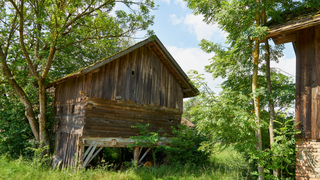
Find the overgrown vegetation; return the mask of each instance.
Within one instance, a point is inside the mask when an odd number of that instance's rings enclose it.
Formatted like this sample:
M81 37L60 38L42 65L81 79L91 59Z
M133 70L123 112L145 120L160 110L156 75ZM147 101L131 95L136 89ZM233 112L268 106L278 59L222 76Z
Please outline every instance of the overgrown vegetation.
M157 165L159 166L149 168L145 167L132 167L124 166L121 170L109 163L98 167L85 170L68 169L60 170L54 170L45 165L39 166L30 160L25 160L22 156L18 159L12 159L5 156L0 156L0 179L28 179L32 180L43 179L100 179L117 179L122 180L132 179L139 180L162 179L174 180L185 179L191 180L194 179L201 179L205 180L209 179L236 180L247 179L247 175L248 171L245 159L241 155L231 148L218 152L210 157L210 162L205 165L201 165L192 163L187 163L183 165L178 163L173 163L165 165Z

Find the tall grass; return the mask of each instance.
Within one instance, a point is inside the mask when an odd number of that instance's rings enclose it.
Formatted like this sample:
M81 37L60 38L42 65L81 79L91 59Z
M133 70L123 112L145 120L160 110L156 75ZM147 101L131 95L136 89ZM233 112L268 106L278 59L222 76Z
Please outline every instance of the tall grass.
M228 151L215 154L212 158L213 162L209 164L203 165L190 164L184 165L177 164L165 165L150 168L144 167L128 167L121 170L116 170L109 167L111 166L104 166L93 169L81 170L73 169L55 170L38 164L34 161L26 160L21 158L13 160L5 156L0 156L0 179L24 179L28 180L47 179L107 179L127 180L129 179L140 180L167 179L167 180L194 179L206 179L229 180L246 179L243 174L243 169L233 166L233 167L227 164L234 161L235 157L239 157L236 153L229 149ZM238 163L244 159L238 159ZM224 162L223 162L225 158L229 158Z

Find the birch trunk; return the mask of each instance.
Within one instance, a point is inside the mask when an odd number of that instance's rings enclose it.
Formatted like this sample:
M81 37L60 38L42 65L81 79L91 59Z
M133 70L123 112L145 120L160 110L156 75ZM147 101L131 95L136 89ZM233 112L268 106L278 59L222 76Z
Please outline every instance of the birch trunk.
M39 107L40 105L39 111L40 109L39 113L38 118L39 116L39 127L40 133L39 131L40 139L41 144L42 142L42 147L43 147L50 144L48 131L46 127L47 123L46 118L46 91L45 87L46 87L44 78L43 78L37 82L39 82Z
M252 81L252 90L254 97L255 118L255 122L257 126L257 129L255 134L257 139L257 142L256 147L258 151L262 151L262 140L261 135L260 116L260 99L258 95L257 97L257 89L258 75L259 55L259 40L256 40L255 42L255 46L253 54L254 58L254 65ZM264 167L259 165L259 161L258 163L258 168L259 176L259 180L264 180ZM260 26L261 16L259 11L257 11L256 18L256 25L257 27ZM260 0L256 0L259 8L260 6Z
M34 114L33 107L25 92L24 91L18 84L14 78L9 67L8 66L6 60L6 56L3 52L2 48L0 46L0 55L1 67L4 74L9 83L14 90L16 94L20 99L24 105L25 107L25 114L28 120L35 138L38 142L39 140L39 126Z
M269 127L270 143L271 149L274 142L274 118L275 114L274 109L274 103L272 98L269 98L268 103L270 119L269 122ZM265 44L266 48L266 68L267 82L268 94L271 95L272 93L271 78L270 61L270 52L268 40L267 39ZM273 169L273 175L276 177L278 177L278 169Z

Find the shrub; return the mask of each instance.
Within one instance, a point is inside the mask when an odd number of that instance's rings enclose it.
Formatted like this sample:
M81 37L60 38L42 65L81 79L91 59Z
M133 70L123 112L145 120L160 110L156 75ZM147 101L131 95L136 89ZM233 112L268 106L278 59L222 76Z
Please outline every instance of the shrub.
M199 133L195 128L196 127L188 127L184 125L177 126L179 127L177 128L173 128L173 131L172 131L175 136L171 138L171 146L168 148L163 149L164 153L168 154L165 160L165 163L171 164L172 163L179 163L184 164L188 163L201 164L207 163L209 160L210 153L207 151L203 151L199 150L199 146L200 147L202 142L208 141L210 139L208 135L208 134L203 133Z

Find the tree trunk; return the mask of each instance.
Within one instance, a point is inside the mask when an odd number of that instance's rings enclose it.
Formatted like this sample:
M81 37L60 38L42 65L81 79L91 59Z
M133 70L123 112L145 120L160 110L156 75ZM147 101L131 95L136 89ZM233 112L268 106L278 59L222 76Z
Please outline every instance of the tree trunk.
M259 55L259 40L256 40L255 42L255 46L253 54L254 58L254 65L252 81L252 89L254 98L255 118L255 122L257 126L257 129L255 134L257 139L256 147L257 151L262 151L262 139L261 134L260 115L260 98L261 97L257 96L257 89L258 75ZM259 165L259 160L258 162L258 168L259 176L259 180L264 180L264 167ZM260 25L261 19L261 15L260 11L257 11L256 14L256 27L259 27ZM261 0L255 0L259 8L261 4L260 1Z
M269 113L270 117L269 126L270 144L272 150L272 145L274 142L274 114L275 116L274 107L274 103L272 98L269 98L268 102L269 104ZM270 66L270 52L268 40L267 38L265 45L266 47L266 68L267 82L268 94L271 95L272 93L271 79ZM278 169L273 169L273 175L276 177L278 177Z
M47 146L45 145L50 145L49 136L49 134L46 125L47 125L46 118L46 98L45 79L43 78L42 77L40 81L39 79L39 103L40 109L38 117L39 117L40 141L42 143L42 147Z
M254 103L255 113L256 119L255 117L255 122L257 126L257 129L255 134L257 139L258 139L256 146L256 147L258 151L262 151L262 140L261 135L260 116L260 99L258 95L257 97L257 87L258 73L259 47L259 42L257 41L255 42L254 59L254 65L252 83L252 89L254 97ZM264 180L264 169L263 167L258 165L258 171L260 175L259 176L259 180Z
M39 127L36 119L34 113L32 105L23 89L20 87L14 78L6 62L6 58L4 54L3 53L1 46L0 49L0 59L2 66L1 65L4 74L9 83L14 90L17 96L18 96L25 106L25 114L28 120L35 138L38 142L39 140Z

